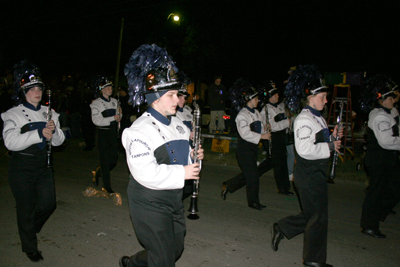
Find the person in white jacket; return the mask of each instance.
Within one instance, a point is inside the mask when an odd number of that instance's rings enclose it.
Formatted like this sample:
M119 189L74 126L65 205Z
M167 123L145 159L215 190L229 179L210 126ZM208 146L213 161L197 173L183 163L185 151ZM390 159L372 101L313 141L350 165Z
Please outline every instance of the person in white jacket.
M95 86L95 90L100 91L100 97L95 100L90 104L92 120L97 127L98 131L98 147L100 158L100 167L93 171L93 182L97 187L100 174L100 171L103 182L103 191L110 193L115 193L112 189L111 185L110 172L116 167L118 158L118 124L121 120L122 117L121 110L116 99L112 97L113 91L113 86L107 77L99 77L98 82Z
M240 168L242 172L236 176L224 182L223 181L221 196L224 201L228 192L233 193L244 186L246 186L246 194L248 207L258 210L266 209L266 206L260 203L259 192L259 177L272 167L271 160L265 160L257 167L258 146L261 140L271 140L271 133L266 133L262 118L259 112L256 108L258 104L258 92L251 86L249 82L239 79L230 90L231 96L233 104L236 109L241 108L235 120L239 134L239 138L236 155Z
M179 258L183 251L186 230L182 198L183 188L186 180L199 179L200 167L199 163L193 163L193 152L189 145L190 130L182 121L175 116L178 103L178 90L183 86L176 73L177 69L165 50L160 48L154 45L143 45L134 52L125 70L133 99L130 103L139 104L145 99L139 97L144 94L149 108L130 127L125 129L122 135L122 143L126 151L127 163L131 174L127 191L131 218L137 237L145 249L129 257L122 256L119 263L121 267L136 266L175 266L175 261ZM203 159L203 149L197 151L198 160ZM155 63L149 66L144 63L148 62ZM135 97L141 99L136 103ZM139 62L144 62L142 66Z
M362 207L362 211L360 224L361 228L361 232L365 235L377 238L386 238L385 234L381 233L380 229L380 222L384 222L388 215L400 200L400 168L399 153L400 147L399 126L395 119L398 115L394 107L396 96L388 80L376 86L376 96L372 94L377 100L377 106L369 114L368 126L367 131L368 136L367 151L365 157L365 164L367 172L369 176L369 186L366 191L366 195ZM383 76L377 75L367 80L365 84L371 84L372 81L382 78ZM372 86L367 86L365 90L370 90Z
M299 114L294 122L295 146L297 153L297 163L294 174L294 182L296 186L303 211L298 214L286 217L273 224L271 245L273 250L277 252L279 243L284 237L290 239L299 234L304 232L303 253L303 266L328 267L333 266L326 263L327 253L328 211L327 178L327 171L329 159L332 151L338 151L341 140L336 141L337 125L331 135L325 120L321 114L327 101L327 93L328 87L322 85L319 72L312 66L299 66L289 78L285 93L290 103L298 103L300 98L306 101L306 105ZM338 136L342 136L341 130Z
M59 146L64 142L65 137L58 120L59 114L40 104L43 97L44 85L40 78L40 74L37 68L24 60L16 67L14 75L16 79L14 86L20 99L24 99L23 103L1 114L4 124L3 133L4 143L7 149L13 152L9 165L9 183L16 202L18 228L23 252L34 262L44 260L38 248L37 235L56 207L55 187L52 168L48 166L47 154L48 148L47 142L51 140L51 146ZM51 112L51 120L48 121L47 112ZM22 68L26 70L21 72Z

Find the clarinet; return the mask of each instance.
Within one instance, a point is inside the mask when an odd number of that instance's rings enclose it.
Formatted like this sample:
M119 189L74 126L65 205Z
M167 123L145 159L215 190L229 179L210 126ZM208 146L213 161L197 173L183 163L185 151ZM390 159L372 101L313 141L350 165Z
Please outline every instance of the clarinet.
M51 90L46 90L46 93L48 97L48 104L46 118L46 122L48 123L52 118L51 101ZM51 154L51 139L47 140L46 139L47 147L46 163L46 167L50 168L52 167Z
M201 143L201 125L200 123L201 115L199 106L195 103L194 104L194 111L193 115L194 125L194 135L193 139L194 149L194 163L200 163L200 167L201 165L201 160L199 160L197 156L197 152ZM199 188L199 180L193 180L193 189L192 193L190 206L188 210L189 214L188 218L194 220L198 219L199 218L198 213L199 212L197 204L198 200Z
M266 133L268 133L272 131L270 122L269 121L269 117L267 103L264 107L265 111L266 123L267 129ZM267 143L268 153L267 157L270 158L272 158L272 137L271 140L266 140L262 141L265 143L265 142Z
M117 106L116 115L120 115L119 116L123 113L120 112L121 107L120 102L120 95L118 91L117 96ZM117 122L117 127L118 139L119 137L119 133L121 126L121 122L119 122L121 121Z
M333 180L335 177L335 171L338 159L338 157L339 153L335 150L333 157L332 165L331 168L330 172L328 176L328 181L333 181ZM343 125L342 121L343 109L343 105L342 100L339 105L340 105L340 113L337 119L338 129L337 127L337 132L336 141L340 139L339 134L338 134Z

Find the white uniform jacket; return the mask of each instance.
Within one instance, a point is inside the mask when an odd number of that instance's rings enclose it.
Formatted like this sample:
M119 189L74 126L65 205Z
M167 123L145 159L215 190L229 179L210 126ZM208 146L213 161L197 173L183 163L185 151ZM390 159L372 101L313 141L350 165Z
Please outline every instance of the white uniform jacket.
M395 120L392 115L387 112L381 108L375 108L370 112L369 116L368 127L373 131L378 143L383 149L392 150L400 150L400 139L398 131L398 127ZM397 136L394 136L394 131L397 131ZM392 129L395 127L396 129Z
M117 113L118 101L114 98L109 97L109 100L108 100L102 96L95 100L90 104L93 123L97 126L110 126L111 122L115 121L114 115L118 114ZM120 114L120 115L122 119L122 114Z
M20 151L25 149L34 144L37 144L42 149L46 146L46 138L43 136L42 131L46 126L47 112L47 106L42 106L40 105L36 108L32 105L28 103L24 103L12 108L1 114L1 116L4 122L3 135L5 145L8 150L15 151ZM52 111L52 119L55 124L55 131L53 132L52 143L53 146L59 146L64 142L65 138L63 131L60 129L60 125L58 120L59 116L53 109Z
M287 117L285 111L284 104L282 101L281 103L276 105L269 103L262 109L261 114L263 118L263 122L267 122L266 114L268 114L268 119L271 126L271 131L274 132L280 131L289 128L289 121ZM267 113L266 111L265 109L267 109Z
M145 113L132 124L130 128L126 128L123 132L122 137L122 143L126 151L126 157L128 166L131 173L135 180L143 186L150 189L159 190L180 189L184 187L184 181L185 173L184 166L192 163L190 156L189 138L190 132L186 126L176 117L172 116L168 119L150 107Z
M264 133L264 125L262 121L261 122L262 118L258 110L250 108L246 106L241 109L237 116L235 121L237 126L238 132L241 138L248 142L255 144L259 143L261 138L261 134Z
M177 107L176 117L180 119L190 130L191 132L193 127L192 125L193 117L193 116L189 110L189 109L185 108L187 107L187 105L182 108Z
M305 107L297 117L294 123L294 129L295 147L298 154L303 158L309 160L326 159L330 157L330 152L334 150L333 136L329 136L329 131L325 119L321 116L319 112L309 107Z

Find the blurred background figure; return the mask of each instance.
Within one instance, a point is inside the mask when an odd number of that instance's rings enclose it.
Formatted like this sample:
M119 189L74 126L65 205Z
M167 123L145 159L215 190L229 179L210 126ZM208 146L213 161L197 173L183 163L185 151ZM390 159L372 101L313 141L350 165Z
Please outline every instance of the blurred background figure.
M211 115L210 119L209 132L214 134L218 131L221 135L225 128L225 123L223 119L225 107L225 101L227 100L228 96L225 86L221 82L222 77L223 76L219 75L214 77L214 83L211 84L208 89L208 102L210 109L210 115ZM218 125L216 125L216 121L218 118Z

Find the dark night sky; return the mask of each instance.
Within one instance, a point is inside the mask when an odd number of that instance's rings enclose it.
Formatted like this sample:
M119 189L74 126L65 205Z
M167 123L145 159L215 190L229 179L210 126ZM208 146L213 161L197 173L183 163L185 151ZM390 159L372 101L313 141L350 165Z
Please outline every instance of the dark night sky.
M234 1L186 0L142 1L112 0L96 1L92 0L68 1L19 1L3 0L0 28L0 72L3 76L5 69L12 69L14 64L25 58L35 63L42 69L42 76L80 73L87 76L100 72L115 74L121 18L125 18L121 60L121 71L135 49L146 42L164 45L176 61L178 67L188 73L190 78L198 79L210 84L215 73L222 73L225 85L229 88L237 78L242 77L255 84L268 79L283 81L290 66L301 64L316 64L322 72L366 71L370 73L387 73L400 83L400 76L397 66L400 61L398 49L400 1L376 1L366 6L367 1L276 1L258 0ZM183 45L189 29L193 30L190 41L196 46L187 46L193 50L191 54L184 53L188 48ZM179 26L166 19L171 12L180 14L183 20Z

